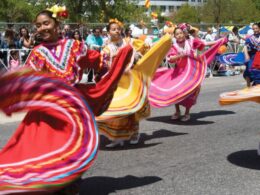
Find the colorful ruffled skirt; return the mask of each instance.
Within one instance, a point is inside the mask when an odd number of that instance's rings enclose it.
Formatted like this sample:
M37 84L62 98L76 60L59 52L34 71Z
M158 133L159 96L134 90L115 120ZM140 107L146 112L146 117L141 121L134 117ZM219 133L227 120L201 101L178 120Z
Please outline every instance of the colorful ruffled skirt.
M243 90L238 90L230 92L226 92L221 94L219 99L219 103L222 105L228 105L242 102L249 101L253 101L259 103L260 103L260 84L249 88L241 89Z
M8 115L14 112L25 110L30 110L15 132L4 147L0 152L0 194L53 191L60 189L77 179L90 167L96 157L98 146L98 132L93 113L81 94L73 87L69 86L61 80L53 78L45 74L37 73L30 70L24 70L19 72L6 75L0 78L0 108Z
M154 45L135 65L129 72L123 74L122 78L120 80L111 103L108 108L107 111L97 118L100 134L103 134L111 140L127 140L131 138L131 136L137 133L139 128L139 121L143 118L150 116L150 106L148 100L148 93L151 80L157 68L160 64L167 53L171 46L171 39L169 35L165 35L167 36L162 37L159 42Z
M207 65L213 60L217 52L219 47L227 40L221 38L217 43L205 52L196 58L187 57L182 59L175 67L170 69L166 68L162 68L158 69L154 76L150 87L149 94L149 100L151 105L158 108L170 106L171 105L180 103L186 107L190 107L195 104L198 96L201 84L205 77Z
M23 111L29 111L15 132L4 147L0 152L0 194L21 193L29 193L52 192L62 189L76 180L91 166L97 154L99 140L99 136L95 119L95 115L99 115L106 110L112 98L118 82L132 54L132 49L130 46L121 50L114 62L114 65L110 72L95 86L91 86L79 84L74 87L66 83L62 80L47 74L36 72L30 69L22 69L17 72L10 73L0 76L0 109L8 115L14 112Z

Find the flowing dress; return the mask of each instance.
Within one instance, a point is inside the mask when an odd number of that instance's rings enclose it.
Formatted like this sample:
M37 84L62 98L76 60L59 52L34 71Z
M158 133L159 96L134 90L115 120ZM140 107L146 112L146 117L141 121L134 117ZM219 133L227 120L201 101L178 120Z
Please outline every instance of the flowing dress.
M169 53L168 54L168 58L177 54L186 52L187 56L182 58L176 62L176 66L170 69L164 68L158 69L152 81L149 92L149 99L151 106L159 108L169 106L173 104L180 104L188 108L189 108L196 103L196 100L200 90L200 86L205 77L207 65L213 60L217 52L219 47L226 42L226 39L221 39L217 41L214 45L205 52L199 55L198 55L196 50L201 50L205 47L205 43L199 39L191 39L185 40L184 48L182 48L176 43L174 43Z
M25 110L29 111L23 120L2 150L0 152L0 194L36 192L55 191L68 185L79 177L92 165L97 153L99 138L97 127L94 116L102 113L108 106L111 100L118 81L130 59L132 52L132 47L123 48L113 62L111 71L94 86L90 86L76 83L81 79L81 69L85 67L92 67L98 69L99 65L99 55L95 52L90 51L80 42L73 40L61 40L54 44L42 44L36 47L31 53L25 67L32 67L9 73L0 77L0 109L8 115L14 112Z
M131 62L127 67L128 71L124 73L120 80L117 88L111 103L107 111L97 118L99 130L101 134L102 134L111 140L129 140L134 134L138 133L139 125L139 121L143 118L149 116L150 112L150 106L148 100L148 91L150 84L151 79L153 76L157 68L162 61L166 54L170 48L171 44L171 39L169 35L162 37L160 41L156 44L135 63L134 57L136 52L141 52L145 49L143 46L143 42L139 40L131 43L135 49ZM114 52L116 52L116 49L114 45L108 45L105 49L106 55L102 58L104 59L108 56L107 60L111 60Z
M243 89L229 92L225 92L220 95L219 101L220 105L227 105L234 104L247 101L252 101L258 103L260 103L260 84L247 88Z
M249 55L250 59L246 64L246 69L243 76L245 77L249 77L250 81L254 83L252 84L260 84L260 69L256 69L252 67L253 62L255 59L257 51L258 52L260 52L260 34L256 35L253 35L248 38L247 38L245 43L248 50Z

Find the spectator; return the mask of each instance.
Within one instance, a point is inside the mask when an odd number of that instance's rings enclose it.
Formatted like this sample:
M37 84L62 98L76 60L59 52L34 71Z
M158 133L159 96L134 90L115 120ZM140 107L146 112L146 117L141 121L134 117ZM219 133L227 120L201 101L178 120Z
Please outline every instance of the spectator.
M63 33L64 31L63 37L67 39L72 38L72 32L70 26L71 25L64 25L63 31L64 29Z
M248 38L247 38L245 42L244 53L246 61L246 70L245 70L243 75L246 81L247 85L247 87L251 87L253 85L260 84L260 70L257 68L256 68L253 66L255 58L257 57L257 52L259 56L260 49L259 44L260 46L260 38L259 40L260 34L260 23L254 23L252 26L252 28L254 32L255 33Z
M18 40L16 39L14 30L13 30L9 28L7 28L5 32L3 39L2 37L0 48L3 49L9 49L11 45L14 49L19 49L21 47ZM4 51L0 53L0 56L3 61L4 65L7 66L8 66L9 60L7 59L8 57L8 52L6 51Z
M108 29L104 28L102 30L102 35L101 35L103 42L103 46L107 45L109 40L107 32L107 30Z
M28 48L28 49L33 47L33 43L31 37L30 37L28 29L25 27L21 27L19 31L20 39L20 45L24 48Z
M208 27L207 29L207 33L205 34L204 39L206 42L210 42L215 40L215 37L213 36L213 32L212 28Z
M11 72L12 71L18 68L19 66L20 64L21 66L21 56L19 50L16 50L16 46L14 45L10 45L9 47L10 51L10 54L7 56L9 57L8 62L8 68ZM15 50L12 50L13 49Z
M78 29L74 30L74 31L72 35L72 38L76 40L82 41L82 38Z
M238 52L239 42L240 44L240 38L238 32L238 27L234 26L231 33L229 33L228 38L228 45L232 52Z
M18 40L17 40L15 36L15 32L11 29L6 29L4 36L1 41L1 45L0 48L4 49L8 49L10 45L15 45L15 48L19 48L21 47Z
M130 40L132 37L133 39L132 34L132 30L128 28L126 28L125 31L125 38L126 40Z
M91 48L89 49L93 49L99 51L100 51L103 45L103 41L101 35L101 30L98 28L94 28L92 32L93 33L89 35L86 40L86 44Z
M21 27L19 31L20 41L19 41L22 48L20 55L21 55L23 63L24 61L25 63L26 58L27 58L29 53L29 49L33 48L34 43L32 42L34 41L29 34L29 32L27 28L25 27Z

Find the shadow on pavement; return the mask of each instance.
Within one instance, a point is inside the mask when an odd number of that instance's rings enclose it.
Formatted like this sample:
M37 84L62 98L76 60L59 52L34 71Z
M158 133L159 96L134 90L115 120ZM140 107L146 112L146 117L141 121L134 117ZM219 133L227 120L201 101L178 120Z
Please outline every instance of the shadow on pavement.
M229 155L228 154L227 160L231 163L240 167L251 169L260 170L260 156L257 155L257 150L245 150L241 151L235 152Z
M116 192L118 190L124 190L128 189L142 186L151 184L159 181L162 180L160 177L153 176L141 177L137 177L129 175L127 176L118 178L108 177L92 177L84 179L81 184L80 189L80 195L107 195L110 193Z
M225 115L231 114L235 114L236 113L232 111L220 110L215 110L211 111L204 111L197 113L191 113L191 118L189 121L185 122L183 122L179 120L173 120L172 121L171 116L166 116L152 117L145 120L149 121L162 122L171 124L184 125L188 125L186 126L193 125L203 125L212 124L215 122L213 121L207 121L197 120L199 119L212 116Z
M102 136L101 138L100 145L100 149L103 150L122 150L137 149L150 147L155 146L159 144L161 144L161 142L157 143L151 143L149 144L145 143L146 141L158 138L162 138L169 137L178 136L187 134L188 133L173 132L168 130L163 129L156 131L155 131L150 135L143 133L140 134L140 136L139 143L135 145L131 145L127 142L126 141L123 147L119 147L111 148L110 149L105 147L106 144L110 143L106 138Z

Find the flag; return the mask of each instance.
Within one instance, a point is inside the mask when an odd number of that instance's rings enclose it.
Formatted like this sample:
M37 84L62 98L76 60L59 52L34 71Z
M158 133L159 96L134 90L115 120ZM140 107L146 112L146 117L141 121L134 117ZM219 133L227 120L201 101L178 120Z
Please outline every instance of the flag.
M145 0L145 4L144 4L147 9L150 7L150 0Z

